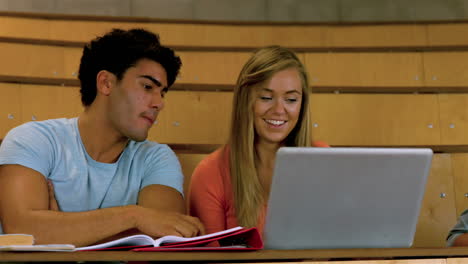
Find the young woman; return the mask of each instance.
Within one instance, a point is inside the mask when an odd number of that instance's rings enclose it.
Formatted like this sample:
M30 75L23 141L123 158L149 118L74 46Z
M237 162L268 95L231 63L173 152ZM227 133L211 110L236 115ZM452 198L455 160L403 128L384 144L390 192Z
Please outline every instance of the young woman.
M206 157L197 167L192 176L189 195L190 205L190 214L199 218L204 225L207 233L215 232L238 226L251 227L256 226L262 232L274 166L276 151L283 146L311 146L311 141L308 80L305 68L294 53L284 48L277 46L271 46L257 50L244 66L238 78L234 93L230 136L228 144ZM322 142L314 146L326 146Z

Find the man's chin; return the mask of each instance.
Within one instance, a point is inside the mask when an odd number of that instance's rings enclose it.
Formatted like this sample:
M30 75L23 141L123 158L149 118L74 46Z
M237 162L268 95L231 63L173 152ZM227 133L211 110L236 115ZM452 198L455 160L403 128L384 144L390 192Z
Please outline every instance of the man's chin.
M146 135L135 135L129 136L129 139L136 142L141 142L146 140L148 136L148 134L144 134Z

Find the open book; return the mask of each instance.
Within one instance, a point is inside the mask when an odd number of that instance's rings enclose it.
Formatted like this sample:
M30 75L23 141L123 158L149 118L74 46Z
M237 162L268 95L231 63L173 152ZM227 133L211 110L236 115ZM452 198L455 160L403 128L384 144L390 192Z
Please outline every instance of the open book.
M263 244L258 231L256 228L250 228L237 227L210 234L188 238L174 236L165 236L155 240L146 235L135 235L96 245L84 247L76 248L76 251L107 250L122 250L145 251L176 251L209 250L255 250L263 248ZM206 246L213 244L214 241L218 246Z
M30 242L23 241L24 243L20 245L9 244L4 246L0 246L0 251L63 251L67 252L82 251L109 250L157 251L182 251L215 250L255 250L263 248L263 244L257 228L250 228L236 227L230 229L206 235L189 238L174 236L165 236L155 240L149 236L145 235L135 235L126 237L100 244L84 247L75 248L75 245L65 244L60 244L38 245L33 244L33 236L27 235ZM18 237L23 240L26 238ZM11 241L14 237L10 237Z

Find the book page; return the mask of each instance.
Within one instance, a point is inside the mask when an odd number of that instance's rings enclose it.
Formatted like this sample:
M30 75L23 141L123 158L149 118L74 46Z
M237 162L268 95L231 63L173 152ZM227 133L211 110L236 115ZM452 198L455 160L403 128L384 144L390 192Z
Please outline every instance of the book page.
M90 250L107 248L116 247L137 246L141 246L150 245L154 247L159 247L163 243L186 242L206 239L226 234L237 231L243 229L243 227L237 227L218 232L205 235L188 238L176 236L165 236L158 239L154 240L150 237L146 235L135 235L118 239L113 241L108 242L96 245L89 246L76 248L77 251Z
M155 247L161 246L161 244L166 243L167 243L187 242L201 240L214 237L219 236L237 231L242 229L244 228L239 226L233 228L213 233L189 238L182 237L176 236L165 236L155 240Z
M146 235L133 235L131 236L130 236L111 241L105 243L89 246L76 248L77 251L99 249L113 247L132 246L136 246L153 245L154 241L152 238Z

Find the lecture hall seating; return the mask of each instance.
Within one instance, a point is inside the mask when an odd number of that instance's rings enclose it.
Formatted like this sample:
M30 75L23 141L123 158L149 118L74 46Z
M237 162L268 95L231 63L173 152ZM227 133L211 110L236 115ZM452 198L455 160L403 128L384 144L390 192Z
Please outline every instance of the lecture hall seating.
M311 86L312 135L317 140L324 141L334 146L429 147L436 152L418 224L414 247L444 247L446 235L460 213L468 207L468 180L465 176L468 166L468 54L468 23L398 23L310 24L194 22L182 22L151 19L9 13L3 12L0 16L0 110L0 140L13 127L32 120L75 116L84 108L80 105L77 72L82 45L95 36L116 27L126 28L143 27L159 33L163 43L174 48L183 60L182 72L171 91L167 95L167 104L157 123L150 133L150 139L167 144L174 148L182 163L187 185L193 168L207 154L226 142L229 125L233 85L242 66L254 49L265 45L280 44L295 50L308 69Z

